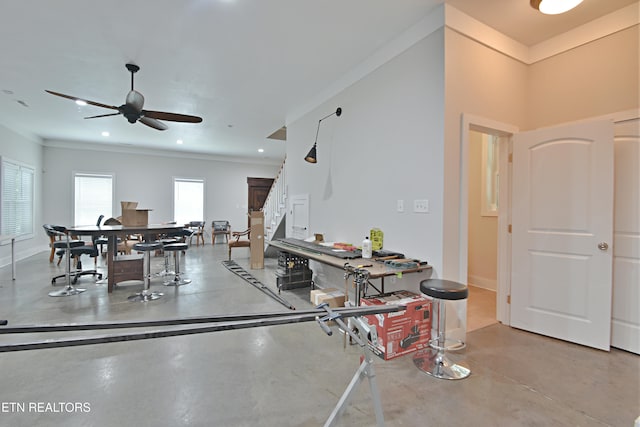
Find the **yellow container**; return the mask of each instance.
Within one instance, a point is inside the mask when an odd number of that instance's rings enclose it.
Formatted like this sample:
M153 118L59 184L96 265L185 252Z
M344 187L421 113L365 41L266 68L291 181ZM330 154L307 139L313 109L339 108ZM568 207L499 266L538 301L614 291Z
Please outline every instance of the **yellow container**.
M375 251L382 249L383 245L383 231L377 228L372 228L370 231L370 239L372 242L372 250Z

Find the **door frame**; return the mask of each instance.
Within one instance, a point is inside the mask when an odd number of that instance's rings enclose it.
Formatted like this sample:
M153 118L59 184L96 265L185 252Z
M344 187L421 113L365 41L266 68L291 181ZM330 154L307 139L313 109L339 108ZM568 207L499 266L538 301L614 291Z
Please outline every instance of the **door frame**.
M463 113L461 119L461 142L460 197L459 254L459 279L466 283L468 272L468 204L469 190L468 186L469 148L469 131L472 130L499 136L499 169L503 178L500 180L498 218L498 248L497 267L496 316L497 320L506 325L510 325L510 311L509 307L511 259L511 236L508 230L511 218L511 165L509 161L512 150L512 136L519 132L519 128L513 125L471 114Z
M247 177L247 183L248 189L247 196L247 203L248 229L251 225L250 217L249 216L252 210L253 192L257 189L266 189L268 193L273 184L275 180L274 178L263 178ZM263 209L261 205L259 209Z
M469 130L476 130L484 133L501 135L507 137L508 143L504 144L500 143L500 171L507 170L507 176L501 182L499 197L501 203L498 219L498 274L496 316L498 321L506 325L510 325L510 307L509 302L511 286L510 280L511 272L511 235L508 230L511 219L511 189L512 163L508 162L512 151L512 136L521 131L517 126L497 121L468 113L462 113L461 117L460 184L459 263L459 280L466 283L468 268L468 168ZM634 108L598 116L550 125L545 127L565 125L602 119L611 119L614 123L634 119L640 117L640 109Z

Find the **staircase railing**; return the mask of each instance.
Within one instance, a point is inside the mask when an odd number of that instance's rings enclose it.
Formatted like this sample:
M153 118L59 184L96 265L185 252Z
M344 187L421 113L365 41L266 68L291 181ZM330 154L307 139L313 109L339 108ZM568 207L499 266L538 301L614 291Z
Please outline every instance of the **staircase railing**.
M286 210L286 200L287 196L286 191L286 159L285 159L272 185L263 207L265 230L265 244L273 238L281 223L285 216Z

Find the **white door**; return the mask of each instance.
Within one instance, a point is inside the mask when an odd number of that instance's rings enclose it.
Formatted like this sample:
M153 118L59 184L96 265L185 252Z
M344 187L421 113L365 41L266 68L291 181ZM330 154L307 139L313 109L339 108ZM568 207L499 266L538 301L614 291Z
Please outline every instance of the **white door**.
M615 140L614 144L615 160L615 201L613 267L613 293L611 337L611 346L635 353L640 355L640 119L625 121L615 125Z
M517 328L601 349L608 350L610 342L612 278L613 180L613 123L609 121L598 121L519 133L515 136L513 150L512 222L513 226L512 245L513 250L512 269L511 325Z
M288 236L299 239L304 239L308 237L309 221L309 198L308 193L304 195L295 195L290 198L290 210L289 214L290 220L286 220L288 224L291 224Z

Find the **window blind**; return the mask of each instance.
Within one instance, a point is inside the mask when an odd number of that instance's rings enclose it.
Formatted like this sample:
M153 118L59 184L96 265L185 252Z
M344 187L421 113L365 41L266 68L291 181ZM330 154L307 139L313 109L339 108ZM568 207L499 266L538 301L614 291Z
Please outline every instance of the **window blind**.
M95 225L99 216L104 215L105 219L111 217L113 210L113 176L108 174L74 173L74 225Z
M18 237L29 237L33 235L34 225L34 168L23 164L6 159L2 159L2 194L1 221L1 233L11 235Z

